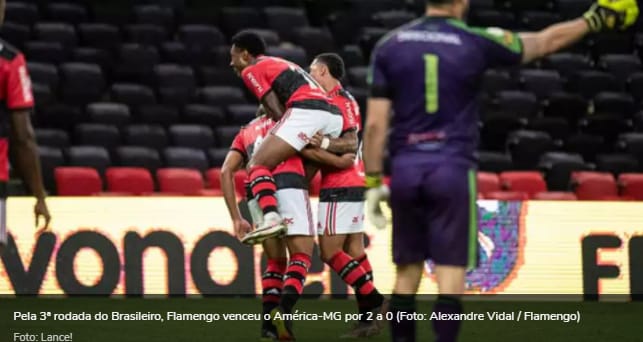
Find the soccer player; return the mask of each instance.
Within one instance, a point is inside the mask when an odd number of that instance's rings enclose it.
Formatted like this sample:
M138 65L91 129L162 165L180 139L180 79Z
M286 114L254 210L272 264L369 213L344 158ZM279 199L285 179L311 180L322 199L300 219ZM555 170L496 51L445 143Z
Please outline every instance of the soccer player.
M232 37L231 65L239 74L248 88L253 92L268 112L273 113L279 122L254 154L247 165L252 195L257 198L264 215L264 219L257 229L246 236L244 242L251 244L260 243L263 239L282 234L283 230L287 229L277 209L277 201L275 197L276 187L272 172L275 167L300 151L310 143L312 137L318 132L331 137L339 137L343 123L340 109L332 104L319 85L313 80L311 76L295 64L280 58L265 56L266 45L262 38L255 33L243 31Z
M288 224L287 236L285 240L275 237L264 240L263 247L268 259L267 266L262 277L262 290L263 314L272 313L278 306L280 311L290 312L301 294L304 286L314 246L314 238L316 234L313 223L304 166L300 155L295 155L275 168L273 173L277 189L278 209ZM263 142L277 122L260 109L257 118L241 129L235 138L222 166L221 181L225 199L234 227L235 233L240 240L251 231L251 224L242 218L237 205L233 174L244 166ZM340 157L319 149L307 148L303 153L318 162L326 163L338 168L348 168L354 164L354 155L348 154ZM283 340L292 340L292 328L289 321L277 329L270 320L265 320L262 325L261 338L268 340L278 339ZM287 259L286 244L290 253L290 263Z
M44 218L43 230L47 230L51 219L45 199L46 193L42 180L40 164L33 128L31 124L30 117L34 104L30 78L27 70L24 56L21 52L4 40L0 40L0 98L4 112L0 117L0 125L4 128L0 130L0 256L4 250L7 242L6 215L7 183L9 179L9 153L13 154L16 167L30 191L37 198L34 210L36 227L38 226L40 218ZM0 25L4 18L5 0L0 0ZM8 143L11 142L11 149Z
M345 337L369 337L378 333L380 329L376 320L369 320L368 311L377 314L381 311L384 299L374 286L372 268L364 249L364 179L363 164L358 158L352 167L342 170L325 167L321 168L322 179L318 210L318 229L321 257L347 284L354 288L361 317L360 321ZM350 93L343 88L340 81L345 75L344 62L339 55L332 53L317 55L310 67L310 74L325 90L335 105L343 110L344 122L341 139L322 138L321 147L330 152L339 153L349 151L358 152L358 133L361 123L359 106Z
M517 34L496 28L484 29L469 27L462 20L468 8L468 0L428 0L426 16L398 28L383 38L373 51L369 81L370 89L364 140L364 159L368 191L367 200L378 200L381 182L382 156L390 119L393 129L388 142L392 164L390 205L393 213L393 259L397 266L397 277L390 306L393 313L415 311L415 297L423 272L424 262L429 258L434 262L439 294L433 310L437 313L457 314L462 311L460 296L464 293L465 271L477 265L477 226L475 158L478 136L478 105L476 101L480 85L479 80L487 68L517 65L530 62L570 45L589 33L627 28L636 21L638 10L635 0L600 0L581 18L554 25L539 32ZM459 332L460 321L437 320L432 322L438 341L455 341ZM414 321L391 321L393 341L412 341L416 338Z

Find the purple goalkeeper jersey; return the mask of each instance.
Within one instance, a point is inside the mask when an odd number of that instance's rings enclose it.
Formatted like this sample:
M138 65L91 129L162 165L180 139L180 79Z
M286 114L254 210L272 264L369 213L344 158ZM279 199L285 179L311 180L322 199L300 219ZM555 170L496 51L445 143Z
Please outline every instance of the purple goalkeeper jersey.
M477 100L483 74L489 68L520 64L522 57L522 42L516 34L496 28L474 28L457 19L442 17L422 17L391 32L378 43L373 52L369 76L371 97L379 98L384 97L392 100L394 112L391 122L392 129L389 139L389 148L391 157L426 155L426 161L442 162L448 160L459 160L471 164L475 163L474 155L479 139L478 117L479 108Z

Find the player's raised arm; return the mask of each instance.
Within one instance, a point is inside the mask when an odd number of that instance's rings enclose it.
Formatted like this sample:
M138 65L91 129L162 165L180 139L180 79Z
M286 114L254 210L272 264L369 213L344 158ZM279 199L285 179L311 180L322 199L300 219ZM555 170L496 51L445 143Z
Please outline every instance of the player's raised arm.
M636 0L598 0L583 17L573 20L553 25L541 31L532 33L522 33L519 35L522 41L523 47L523 63L527 63L560 50L572 44L581 39L587 34L591 32L598 32L612 30L623 30L635 23L638 16L639 11Z
M341 137L337 138L330 138L322 135L318 133L311 139L311 145L315 146L328 151L332 153L342 154L349 153L356 153L357 151L359 142L356 130L352 130L344 133Z
M308 160L312 161L318 164L327 165L339 169L346 169L352 166L355 162L356 154L354 153L347 153L340 156L337 155L324 150L318 147L309 147L304 149L300 152L301 156Z

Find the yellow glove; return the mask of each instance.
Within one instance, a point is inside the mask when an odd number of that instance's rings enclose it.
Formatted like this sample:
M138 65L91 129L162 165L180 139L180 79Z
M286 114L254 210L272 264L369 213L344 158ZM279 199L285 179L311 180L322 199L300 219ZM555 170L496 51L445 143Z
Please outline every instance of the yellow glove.
M366 186L367 190L365 195L366 199L366 206L367 216L370 222L378 229L385 229L388 222L381 209L380 204L383 201L387 200L390 192L387 186L382 183L381 175L377 174L370 174L366 176Z
M633 25L638 18L639 10L636 0L599 0L583 15L588 24L591 31L596 32L615 30L624 30Z

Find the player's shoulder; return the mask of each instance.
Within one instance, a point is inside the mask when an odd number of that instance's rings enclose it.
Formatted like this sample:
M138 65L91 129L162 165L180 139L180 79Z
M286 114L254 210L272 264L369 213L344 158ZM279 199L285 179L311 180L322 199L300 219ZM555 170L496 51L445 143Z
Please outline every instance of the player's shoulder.
M395 48L394 46L396 41L396 37L401 33L414 28L422 24L426 20L423 18L419 18L411 21L393 29L386 34L378 40L374 47L374 52L375 50L379 51L390 48Z
M352 94L347 90L347 89L343 88L338 91L338 96L343 99L345 100L352 101L350 102L356 101Z
M0 58L6 60L11 61L22 54L22 52L17 48L6 41L7 40L0 39Z
M486 27L470 26L463 22L454 20L449 23L473 39L485 43L489 43L498 44L512 50L519 49L521 43L519 37L512 31L496 27Z

